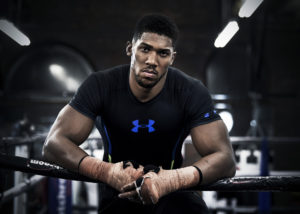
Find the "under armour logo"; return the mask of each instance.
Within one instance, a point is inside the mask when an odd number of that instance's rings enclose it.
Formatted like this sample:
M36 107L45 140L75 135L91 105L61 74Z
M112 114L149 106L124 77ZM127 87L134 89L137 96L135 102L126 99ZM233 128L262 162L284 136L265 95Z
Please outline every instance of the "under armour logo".
M153 120L149 119L149 123L147 124L139 124L139 120L136 120L132 121L132 124L135 126L130 130L133 132L137 133L139 132L139 128L148 128L148 132L150 133L156 131L154 130L156 129L151 126L156 122Z

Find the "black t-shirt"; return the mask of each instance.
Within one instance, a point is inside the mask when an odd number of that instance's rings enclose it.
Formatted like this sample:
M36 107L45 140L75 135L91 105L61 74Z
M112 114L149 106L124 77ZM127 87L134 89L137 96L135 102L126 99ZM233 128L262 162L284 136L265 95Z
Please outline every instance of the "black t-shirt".
M143 165L150 164L160 166L166 169L171 168L178 168L182 163L182 157L181 153L182 143L193 127L220 119L219 115L214 111L211 98L207 90L200 81L193 78L174 68L169 68L165 84L161 92L151 100L147 102L140 102L132 93L129 86L129 65L123 65L103 71L94 73L88 77L78 90L69 104L78 111L90 118L96 121L96 125L100 132L104 142L104 161L117 162L125 160L134 160Z

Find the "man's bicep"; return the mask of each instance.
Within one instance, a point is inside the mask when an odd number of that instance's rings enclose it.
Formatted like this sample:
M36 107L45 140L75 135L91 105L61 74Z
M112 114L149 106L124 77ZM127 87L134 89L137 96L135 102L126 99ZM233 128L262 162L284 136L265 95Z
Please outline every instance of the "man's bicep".
M89 135L93 127L94 123L94 121L90 118L84 115L69 105L66 105L60 112L53 126L50 131L50 137L53 133L53 135L57 135L65 137L72 141L74 143L78 145L85 141Z
M201 156L205 156L213 153L221 151L226 152L232 152L231 149L227 128L222 120L218 120L210 123L209 123L195 127L191 130L191 135L194 146Z

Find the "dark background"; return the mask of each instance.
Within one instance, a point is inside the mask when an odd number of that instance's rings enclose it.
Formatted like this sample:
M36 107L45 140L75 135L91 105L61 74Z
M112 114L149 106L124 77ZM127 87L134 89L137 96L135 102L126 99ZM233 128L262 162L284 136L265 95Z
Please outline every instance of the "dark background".
M0 17L5 18L15 23L31 40L31 45L27 47L20 46L4 34L0 33L0 91L5 95L5 86L15 91L19 82L12 80L8 80L13 70L22 70L23 89L30 88L32 84L37 85L33 90L55 90L53 84L39 86L35 79L26 80L26 72L30 73L34 69L32 64L36 63L40 60L32 58L16 68L13 68L21 58L39 48L44 47L58 45L69 47L77 53L82 55L95 71L101 70L115 65L128 63L129 59L125 54L126 41L131 40L132 32L136 20L144 14L154 12L162 12L175 20L181 31L179 43L177 49L178 55L174 65L187 73L203 81L213 94L227 94L231 96L234 109L235 125L231 133L233 135L245 135L249 127L249 122L252 117L254 98L260 102L259 106L265 111L260 117L268 127L265 135L284 136L299 136L297 122L299 118L297 111L299 107L299 55L300 3L296 0L273 0L265 1L251 17L246 19L238 19L237 14L241 1L237 0L219 0L201 1L197 0L179 1L98 1L94 0L84 1L65 1L1 0ZM233 18L239 22L240 30L224 49L216 49L213 44L216 37L225 25ZM44 78L41 72L35 75Z
M82 81L88 73L102 70L120 64L128 63L129 59L125 53L126 42L131 39L133 29L137 19L147 13L158 12L169 16L175 20L181 32L177 48L177 56L174 66L196 78L202 80L212 94L226 94L228 98L222 101L213 100L217 103L226 103L233 115L234 123L230 136L244 136L249 135L275 137L300 137L299 125L300 93L300 0L266 0L250 18L238 18L237 13L242 0L186 0L182 1L160 0L145 1L141 0L126 1L122 0L101 1L97 0L64 0L0 0L0 17L11 21L31 39L31 45L23 48L0 31L0 137L15 135L14 126L25 117L35 126L35 133L45 133L54 120L58 112L70 99L74 91L65 88L49 78L47 67L50 63L60 62L66 66L69 75ZM293 143L287 141L276 145L271 145L273 165L278 170L299 170L299 142ZM229 20L237 20L241 29L225 48L218 49L214 47L214 40ZM254 127L250 128L250 121L255 119L258 124Z

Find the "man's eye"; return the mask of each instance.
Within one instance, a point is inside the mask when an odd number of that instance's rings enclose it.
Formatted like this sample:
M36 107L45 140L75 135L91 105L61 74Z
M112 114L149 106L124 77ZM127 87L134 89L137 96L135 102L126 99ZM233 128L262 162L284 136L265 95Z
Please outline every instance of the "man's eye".
M161 55L159 56L165 57L169 56L169 52L163 51L162 50L159 54Z
M145 47L141 48L142 51L147 53L147 51L148 53L150 49L148 47Z

